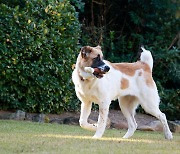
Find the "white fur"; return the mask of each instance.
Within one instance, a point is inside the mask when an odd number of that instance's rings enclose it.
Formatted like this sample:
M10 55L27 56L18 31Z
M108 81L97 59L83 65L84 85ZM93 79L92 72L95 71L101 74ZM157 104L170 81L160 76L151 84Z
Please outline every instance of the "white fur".
M140 58L142 62L147 63L150 67L152 71L153 65L153 59L150 51L145 49L146 48L142 47L140 48L144 51L141 53L141 57Z
M92 74L94 73L94 69L90 67L85 67L84 70L86 72Z
M162 122L164 130L165 138L169 139L173 138L172 134L169 129L165 115L159 109L159 104L160 100L155 82L153 87L149 87L146 83L143 74L144 73L142 69L136 71L135 76L129 76L115 69L106 61L103 61L110 67L110 71L106 74L102 77L104 78L98 79L92 75L89 75L87 80L86 78L86 73L91 74L94 71L86 67L84 74L80 71L82 71L78 66L79 59L77 59L76 67L72 74L72 78L75 85L75 89L77 97L79 98L82 103L81 106L81 113L79 122L81 127L86 128L84 129L92 130L96 131L94 138L98 138L102 137L103 133L104 133L110 105L112 100L119 99L119 104L123 113L127 120L128 124L128 129L127 133L122 138L128 138L132 136L137 127L137 125L134 117L136 108L140 104L144 109L147 113L151 114L156 117ZM99 104L99 116L98 120L97 125L91 124L87 121L91 111L92 102ZM152 68L153 64L153 60L150 52L147 52L144 48L141 57L141 61L145 62ZM125 78L129 80L129 88L122 90L121 87L121 78ZM79 76L79 72L81 72L81 76L85 79L83 82ZM141 76L137 75L142 72Z

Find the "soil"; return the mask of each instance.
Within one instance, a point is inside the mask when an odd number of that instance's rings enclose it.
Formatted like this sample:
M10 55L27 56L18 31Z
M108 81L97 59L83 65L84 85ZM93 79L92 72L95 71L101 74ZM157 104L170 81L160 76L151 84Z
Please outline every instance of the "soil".
M109 116L108 116L111 122L111 125L117 124L121 124L125 126L123 127L127 127L127 123L126 118L125 118L120 110L110 110L109 112ZM139 113L138 112L135 116L136 121L138 125L139 126L146 125L152 122L153 121L157 120L156 118L149 115ZM78 112L66 112L64 113L63 113L59 115L52 114L48 114L49 119L64 119L70 117L72 117L76 119L76 118L79 119L80 115L80 113ZM98 111L92 111L90 115L89 119L94 121L95 122L96 122L98 118L98 113L99 115Z

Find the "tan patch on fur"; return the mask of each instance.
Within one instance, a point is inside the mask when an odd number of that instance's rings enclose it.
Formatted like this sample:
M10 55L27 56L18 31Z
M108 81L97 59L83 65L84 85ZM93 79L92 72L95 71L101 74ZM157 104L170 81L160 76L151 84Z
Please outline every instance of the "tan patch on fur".
M151 74L147 73L146 74L145 72L144 77L146 81L147 86L152 87L154 87L154 81Z
M146 72L147 72L151 73L151 69L150 68L148 65L148 64L138 61L139 62L133 63L112 63L112 66L116 69L127 75L132 76L134 76L136 71L137 70L142 69Z
M121 89L124 90L122 89L127 89L129 86L129 81L127 79L123 78L121 80Z
M94 47L90 47L92 48L91 51L92 51L89 56L88 58L92 60L92 59L97 57L99 54L101 59L103 56L102 51L98 48Z
M86 46L84 48L84 52L88 54L87 55L86 57L81 57L80 62L80 67L82 68L91 66L93 62L93 58L96 58L99 54L102 59L103 55L100 47L96 46L98 47L94 47Z
M137 70L142 69L143 69L144 72L139 72L139 74L137 75L142 76L143 73L147 86L152 87L154 87L154 82L152 77L152 73L150 68L149 65L140 61L139 61L135 63L111 63L111 64L113 67L114 68L117 70L118 70L123 73L129 76L134 76Z
M128 107L132 105L131 104L135 101L136 101L137 98L135 96L127 95L123 97L121 97L121 103L123 103L123 105L128 106Z

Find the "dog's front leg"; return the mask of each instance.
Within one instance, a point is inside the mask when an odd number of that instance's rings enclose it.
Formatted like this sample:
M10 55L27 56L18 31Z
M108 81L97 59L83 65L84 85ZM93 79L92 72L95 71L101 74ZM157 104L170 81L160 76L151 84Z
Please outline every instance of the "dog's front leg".
M92 103L93 102L82 102L81 107L81 111L80 118L79 122L81 127L88 130L95 131L96 131L97 127L93 124L89 124L88 121L87 121L91 111Z
M110 103L108 102L104 102L101 104L99 104L99 114L97 128L95 135L94 134L93 138L101 138L104 133L106 126L108 115L109 111L109 107Z

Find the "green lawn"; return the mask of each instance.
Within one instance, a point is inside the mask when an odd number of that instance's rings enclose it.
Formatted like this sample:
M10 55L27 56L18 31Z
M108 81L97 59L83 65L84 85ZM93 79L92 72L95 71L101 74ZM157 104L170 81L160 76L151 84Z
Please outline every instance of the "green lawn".
M42 124L29 122L9 121L4 120L0 120L0 154L17 153L35 153L39 154L43 153L47 154L51 153L52 154L69 154L67 153L77 154L81 153L86 154L90 153L92 154L96 153L101 154L123 154L127 153L131 154L140 153L146 154L150 153L154 154L158 153L159 154L180 153L180 134L174 134L174 139L171 141L165 140L163 134L156 132L152 132L136 131L134 135L131 139L121 139L125 132L124 130L106 130L106 131L102 139L96 140L91 138L94 133L87 131L83 129L78 126L60 125L54 124Z

